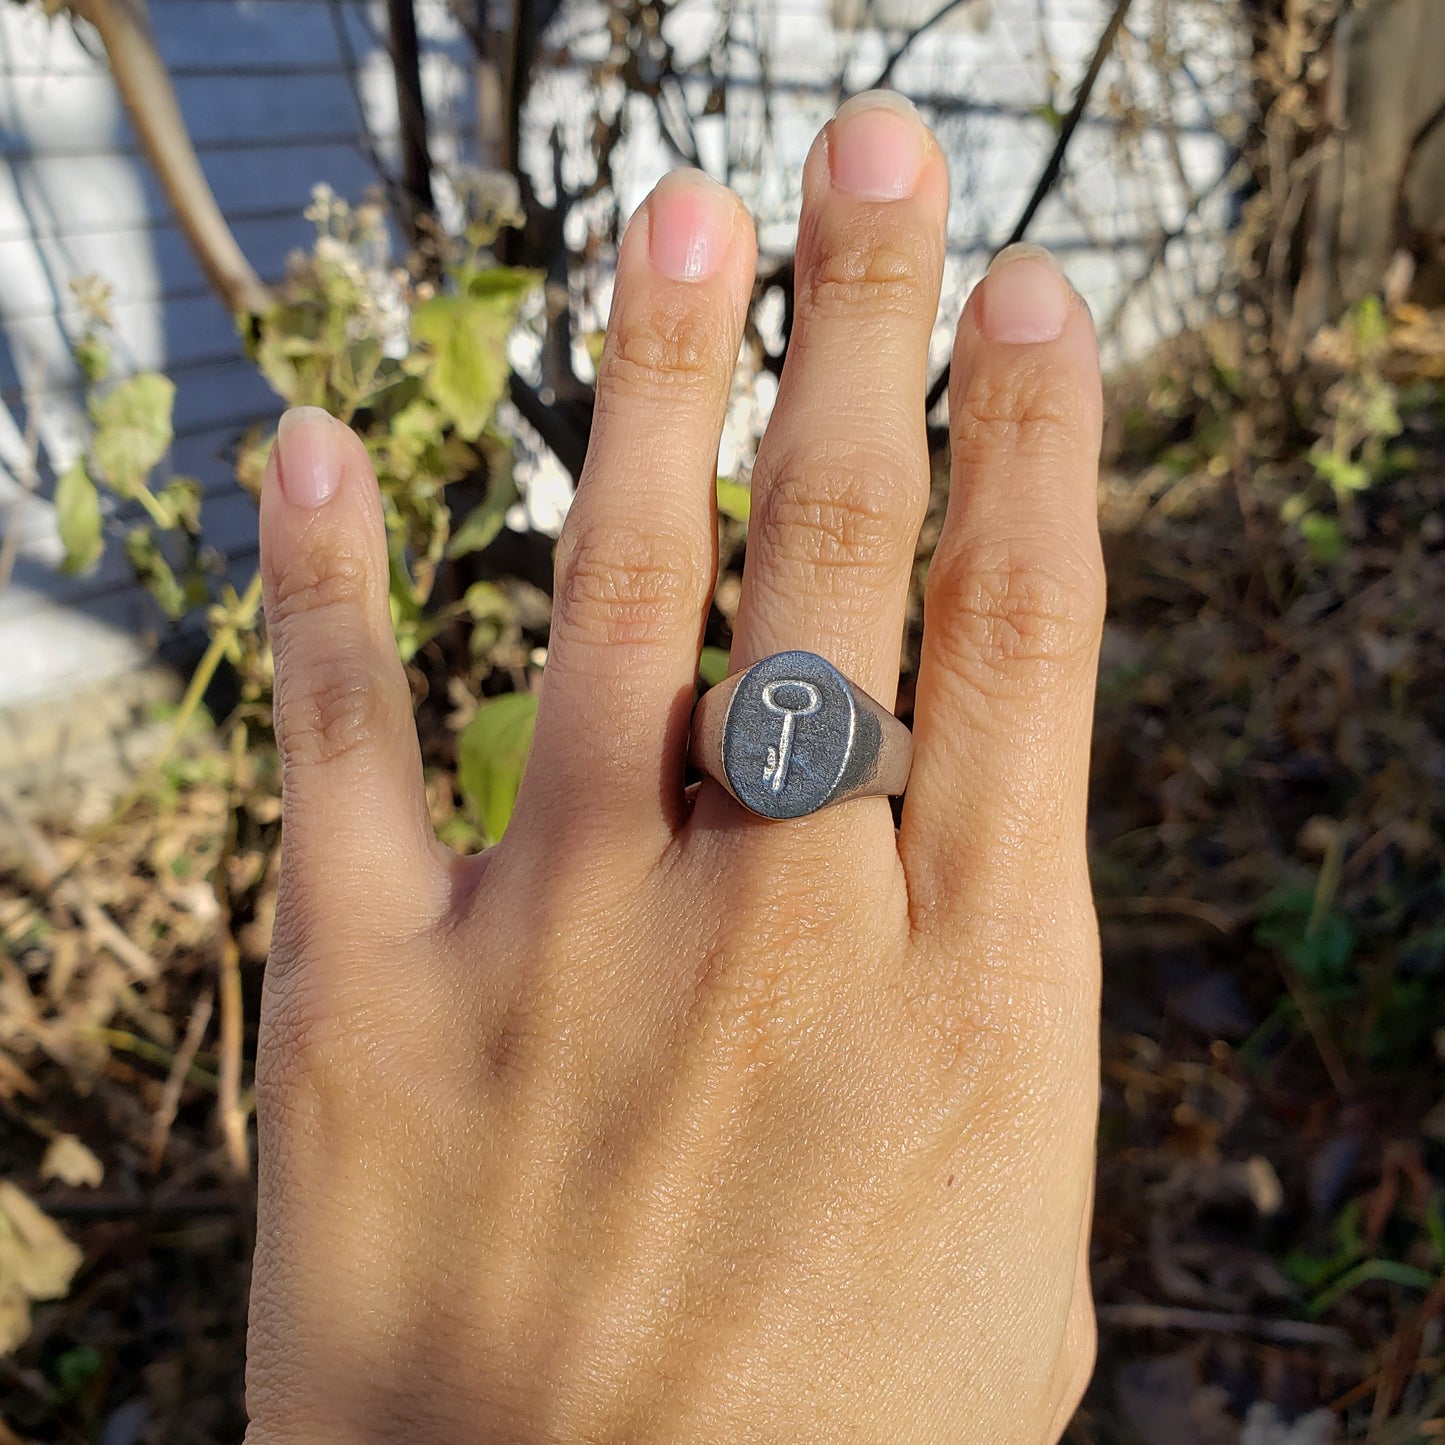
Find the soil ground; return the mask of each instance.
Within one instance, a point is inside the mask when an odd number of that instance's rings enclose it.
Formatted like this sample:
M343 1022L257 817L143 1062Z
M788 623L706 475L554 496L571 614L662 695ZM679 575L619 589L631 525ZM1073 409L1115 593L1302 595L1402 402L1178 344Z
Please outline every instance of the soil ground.
M1198 418L1139 447L1117 436L1101 494L1112 598L1100 678L1090 839L1104 953L1103 1100L1093 1266L1102 1341L1095 1386L1068 1439L1109 1445L1317 1445L1343 1438L1401 1445L1445 1438L1445 571L1445 434L1438 399L1408 412L1389 472L1342 507L1339 555L1318 561L1279 503L1306 465L1258 466L1236 446L1238 427L1204 445ZM245 1301L253 1219L247 1086L273 900L276 828L273 760L202 740L171 761L122 824L95 835L106 805L73 797L12 833L0 876L0 1151L7 1183L24 1191L81 1251L34 1224L28 1278L41 1287L74 1271L59 1300L35 1300L27 1334L15 1290L0 1302L0 1330L24 1341L0 1359L0 1442L213 1445L241 1438ZM440 817L451 814L450 736L434 700L421 712ZM25 1230L0 1197L0 1284Z

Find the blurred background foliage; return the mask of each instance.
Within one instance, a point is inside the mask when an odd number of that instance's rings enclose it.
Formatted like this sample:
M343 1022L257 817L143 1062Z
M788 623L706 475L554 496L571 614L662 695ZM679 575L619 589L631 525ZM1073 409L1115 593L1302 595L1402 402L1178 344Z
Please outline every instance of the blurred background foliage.
M1104 1108L1093 1268L1102 1335L1100 1376L1068 1439L1153 1445L1293 1445L1445 1439L1445 799L1445 224L1415 202L1417 177L1440 140L1445 97L1373 162L1399 179L1388 245L1366 238L1336 169L1352 121L1340 47L1391 0L1258 0L1190 10L1191 22L1243 24L1251 101L1225 179L1239 202L1230 251L1207 315L1112 375L1100 502L1113 592L1101 666L1090 842L1105 954ZM0 791L14 846L0 875L0 1100L13 1177L0 1184L0 1441L233 1441L241 1430L240 1372L253 1191L251 1072L260 981L274 909L280 791L258 583L235 587L205 543L198 486L155 470L171 444L174 388L163 374L112 376L105 284L80 285L91 435L54 487L68 569L95 567L116 502L129 504L125 554L167 616L205 613L207 640L158 752L96 816L36 814ZM543 199L521 162L526 92L544 73L554 9L519 5L499 54L492 29L478 37L478 64L497 77L500 168L471 175L449 227L431 197L424 122L408 132L403 178L379 202L354 205L320 187L309 212L316 238L278 286L262 286L218 215L167 94L142 5L78 0L67 9L95 31L202 268L237 319L238 343L284 403L324 406L356 427L378 470L390 544L392 623L412 681L434 821L449 844L476 849L501 836L517 794L547 642L550 538L514 525L519 428L575 477L585 446L599 333L567 282L582 253L565 222L605 187L621 122L595 125L596 187ZM648 105L687 160L687 118L715 100L678 82L657 3L608 4L592 79ZM745 472L719 478L720 573L700 669L702 683L724 676L750 508ZM786 262L759 277L743 391L780 366L788 329ZM1056 140L1015 234L1069 173L1069 140L1091 103L1098 64L1048 115ZM917 555L922 580L946 500L946 432L932 413L936 487ZM255 494L273 436L259 426L236 449L237 479ZM898 710L909 718L921 615L915 588ZM1151 63L1187 67L1189 45L1164 23ZM1101 29L1096 63L1129 33L1124 0ZM530 378L514 363L520 333L541 362ZM399 47L398 84L416 67Z

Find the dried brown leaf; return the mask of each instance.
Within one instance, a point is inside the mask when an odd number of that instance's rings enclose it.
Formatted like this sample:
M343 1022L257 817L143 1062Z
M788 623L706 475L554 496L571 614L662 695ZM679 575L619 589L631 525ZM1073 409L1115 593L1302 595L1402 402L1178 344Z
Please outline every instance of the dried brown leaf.
M62 1133L52 1139L47 1149L40 1168L40 1178L45 1179L58 1179L69 1185L95 1187L100 1185L104 1176L104 1166L94 1153L74 1135Z
M8 1286L0 1285L0 1357L5 1356L22 1344L30 1333L30 1302L24 1291L14 1284Z
M63 1298L83 1259L82 1252L24 1192L8 1181L0 1181L0 1353L8 1352L22 1342L29 1333L29 1301Z
M0 1281L16 1283L33 1301L62 1298L83 1258L80 1249L66 1237L57 1224L25 1193L9 1181L0 1181Z

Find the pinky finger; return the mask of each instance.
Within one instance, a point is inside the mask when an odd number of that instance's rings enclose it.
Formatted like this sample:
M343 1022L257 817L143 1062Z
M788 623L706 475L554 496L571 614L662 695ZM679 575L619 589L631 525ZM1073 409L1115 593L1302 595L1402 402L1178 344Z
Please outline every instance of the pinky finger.
M285 902L321 924L353 929L368 919L394 915L418 923L418 912L440 911L445 890L441 855L429 822L409 687L394 643L388 599L388 561L377 485L366 450L350 430L317 408L298 408L283 417L263 485L260 530L265 613L275 660L274 721L283 764L283 886Z

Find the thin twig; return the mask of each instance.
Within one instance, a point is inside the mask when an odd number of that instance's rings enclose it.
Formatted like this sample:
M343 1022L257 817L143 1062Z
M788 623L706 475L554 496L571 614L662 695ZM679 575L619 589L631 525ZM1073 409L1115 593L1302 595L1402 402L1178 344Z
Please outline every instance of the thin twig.
M1349 1348L1352 1342L1346 1332L1335 1327L1299 1321L1263 1318L1255 1316L1141 1303L1104 1304L1096 1305L1096 1315L1099 1325L1110 1328L1174 1330L1247 1336L1283 1344L1311 1345L1327 1348Z
M475 52L475 56L478 62L491 62L491 45L484 26L469 14L467 5L461 0L448 0L448 11L452 19L465 33Z
M1238 183L1243 178L1235 173L1240 168L1241 156L1236 149L1209 183L1195 191L1187 202L1178 224L1174 227L1161 229L1152 244L1144 263L1115 303L1109 317L1099 325L1100 339L1111 339L1117 335L1126 309L1166 258L1170 247L1187 234L1188 227L1204 205L1228 184Z
M387 46L391 61L398 106L399 136L403 168L402 187L407 201L406 220L412 244L419 247L425 238L429 226L435 229L436 204L432 188L428 120L421 81L416 18L411 0L387 0Z
M12 471L14 479L24 494L34 494L38 485L40 394L43 390L45 369L42 357L35 373L25 391L26 423L23 435L21 462ZM19 551L19 514L24 495L15 495L7 506L4 536L0 540L0 591L9 586Z
M1344 1056L1334 1038L1308 987L1288 962L1281 955L1277 961L1288 992L1298 1009L1337 1095L1343 1100L1351 1098L1355 1091Z
M1116 0L1115 7L1102 33L1076 93L1074 101L1060 128L1054 147L1027 203L1004 245L1013 244L1023 239L1037 211L1057 180L1068 148L1090 100L1103 66L1111 52L1131 6L1133 0Z
M38 1196L36 1202L50 1215L57 1218L67 1218L214 1215L235 1213L246 1208L243 1196L232 1190L214 1190L162 1196L150 1195L136 1197L107 1194L82 1193Z
M1183 916L1195 919L1226 935L1234 931L1237 922L1221 908L1185 897L1164 897L1141 896L1137 897L1099 900L1096 906L1101 915Z
M222 933L219 959L221 1015L220 1030L220 1087L218 1097L218 1108L228 1160L237 1177L244 1178L249 1174L249 1151L246 1111L241 1107L240 1092L243 1012L239 970L239 951L228 928Z
M906 53L920 38L961 8L977 2L977 0L947 0L944 4L907 35L889 56L882 69L872 83L861 89L872 90L884 88L890 85L895 68Z
M220 208L198 156L154 32L146 0L69 0L69 11L94 26L105 49L112 78L145 155L170 204L170 210L209 283L230 312L254 316L267 310L273 295L252 268Z
M1132 0L1115 0L1114 9L1101 35L1089 64L1076 92L1072 106L1061 126L1053 149L1023 210L1004 244L1013 245L1024 238L1039 208L1057 182L1067 150L1089 102L1095 85L1132 4ZM951 363L946 363L927 395L926 413L931 412L948 390Z
M96 1026L81 1026L79 1036L104 1045L110 1050L130 1054L168 1072L174 1064L175 1052L150 1039L125 1029ZM215 1092L219 1089L219 1078L200 1065L193 1062L187 1072L188 1082Z
M160 969L155 960L135 943L87 893L62 863L47 839L22 816L13 798L0 786L0 815L30 855L37 872L39 887L72 912L98 945L108 951L142 982L154 982L160 975Z
M209 991L199 996L192 1008L185 1035L172 1063L155 1116L150 1152L150 1166L152 1173L158 1172L162 1162L188 1074L198 1052L211 1018L213 1003L213 996Z
M1396 1407L1418 1365L1426 1327L1445 1307L1445 1274L1442 1274L1406 1326L1391 1342L1390 1357L1381 1370L1371 1418L1371 1432L1377 1432L1385 1424Z
M214 888L220 911L217 923L220 1008L220 1045L218 1111L228 1160L238 1180L249 1176L250 1167L247 1116L240 1103L243 1031L243 1005L240 974L240 952L234 936L230 891L227 879L228 865L236 844L241 771L244 766L248 731L242 723L232 733L232 782L227 824L220 856L214 871Z
M346 19L338 0L328 0L328 10L341 68L349 89L359 125L358 142L383 188L394 211L399 214L400 187L385 165L370 124L359 82L359 61L346 26Z
M186 732L235 635L229 627L220 627L214 634L185 691L165 741L160 750L149 762L133 786L104 821L86 835L81 850L67 867L68 872L141 801L161 774L164 767ZM249 625L260 603L262 588L260 571L253 575L235 610L241 625Z

